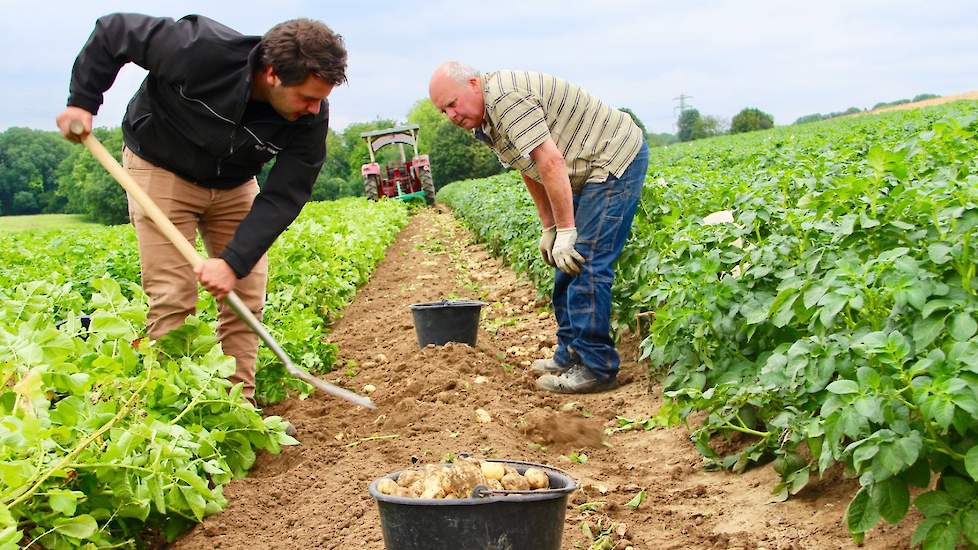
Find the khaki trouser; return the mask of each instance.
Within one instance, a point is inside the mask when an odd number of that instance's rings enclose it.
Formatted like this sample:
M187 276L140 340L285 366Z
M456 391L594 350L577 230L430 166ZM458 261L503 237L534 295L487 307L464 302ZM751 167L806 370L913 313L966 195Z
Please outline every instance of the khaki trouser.
M232 189L210 189L193 184L164 169L154 165L123 148L123 164L140 186L189 241L195 242L198 229L210 257L218 256L233 236L240 222L250 210L259 188L255 179ZM195 313L198 296L198 282L191 266L129 196L129 215L136 230L140 251L142 285L149 298L148 337L157 339L181 325L187 316ZM223 302L218 304L219 314L218 335L225 353L236 359L236 373L229 379L233 383L244 382L243 395L253 401L258 338ZM267 277L267 256L263 256L248 276L237 281L234 291L260 321L265 297Z

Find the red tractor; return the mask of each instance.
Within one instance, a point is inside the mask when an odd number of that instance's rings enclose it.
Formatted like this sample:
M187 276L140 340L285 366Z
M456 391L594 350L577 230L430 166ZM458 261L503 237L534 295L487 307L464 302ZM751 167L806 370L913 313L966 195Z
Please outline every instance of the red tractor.
M423 198L429 206L434 204L435 192L428 155L419 155L417 147L417 133L420 126L412 124L373 131L361 133L367 144L371 162L363 165L361 169L364 177L364 195L373 201L383 197L404 200ZM400 161L387 162L383 169L374 156L383 146L397 144L400 151ZM405 145L413 146L414 156L408 161L405 152Z

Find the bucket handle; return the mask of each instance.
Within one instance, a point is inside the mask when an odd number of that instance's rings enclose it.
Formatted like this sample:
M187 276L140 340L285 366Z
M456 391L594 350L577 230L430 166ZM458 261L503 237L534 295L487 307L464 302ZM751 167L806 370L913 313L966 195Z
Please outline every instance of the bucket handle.
M486 498L499 495L534 495L561 494L573 492L577 487L549 489L525 490L509 490L505 489L501 490L493 489L481 484L477 484L473 489L470 496L472 498Z

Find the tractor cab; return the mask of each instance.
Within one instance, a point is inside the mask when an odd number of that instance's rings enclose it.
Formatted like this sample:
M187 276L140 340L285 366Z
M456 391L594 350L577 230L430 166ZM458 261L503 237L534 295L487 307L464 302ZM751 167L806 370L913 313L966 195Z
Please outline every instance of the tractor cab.
M361 169L364 179L364 195L373 201L383 197L404 200L417 198L424 199L428 205L434 204L434 188L428 155L419 155L417 147L417 134L420 127L416 123L374 131L364 132L360 135L366 142L371 162L363 165ZM400 154L400 161L389 162L383 167L377 162L376 153L385 146L397 144ZM405 145L412 147L414 155L409 160L405 150Z

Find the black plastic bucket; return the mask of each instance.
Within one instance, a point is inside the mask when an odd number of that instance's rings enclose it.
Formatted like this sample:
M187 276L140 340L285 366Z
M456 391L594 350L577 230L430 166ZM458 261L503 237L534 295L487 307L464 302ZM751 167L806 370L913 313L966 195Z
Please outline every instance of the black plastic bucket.
M429 344L442 345L451 342L463 343L472 346L476 344L479 320L483 302L466 300L444 300L438 302L418 303L410 306L412 313L419 346L423 348Z
M452 499L424 499L383 495L377 489L378 478L369 485L369 494L378 501L385 548L392 550L560 550L568 495L577 489L577 482L562 471L543 465L526 462L502 460L490 460L512 466L522 474L528 468L538 468L546 472L550 480L550 490L525 491L520 494L492 495L480 498ZM383 476L397 481L400 471Z

